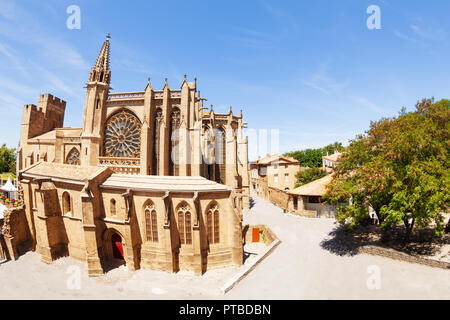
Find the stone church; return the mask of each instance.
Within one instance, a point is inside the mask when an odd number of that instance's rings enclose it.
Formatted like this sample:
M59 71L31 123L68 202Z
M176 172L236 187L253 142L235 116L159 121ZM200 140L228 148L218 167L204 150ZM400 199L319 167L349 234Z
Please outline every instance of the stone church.
M201 97L195 80L191 82L184 78L180 89L170 89L166 81L162 90L154 90L149 79L144 91L117 93L111 93L110 40L108 35L90 72L87 84L82 128L63 127L66 102L49 94L41 95L37 105L24 105L18 161L20 186L27 230L32 243L31 249L39 253L44 261L49 263L61 256L67 256L87 262L89 275L103 275L107 261L123 261L130 270L145 268L175 272L185 269L200 274L210 269L241 265L243 260L242 209L249 207L248 144L243 135L244 124L241 112L235 116L231 110L226 114L218 114L202 106L205 99Z

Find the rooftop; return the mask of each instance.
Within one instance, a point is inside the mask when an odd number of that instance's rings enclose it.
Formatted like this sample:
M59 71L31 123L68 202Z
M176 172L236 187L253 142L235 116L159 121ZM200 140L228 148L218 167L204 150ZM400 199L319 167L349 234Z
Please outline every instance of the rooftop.
M333 154L328 156L324 156L322 157L323 159L336 162L337 161L339 161L340 157L343 154L339 152Z
M273 155L268 155L262 158L257 161L258 164L269 164L273 162L277 161L281 163L286 163L286 162L294 164L299 164L299 161L296 159L292 157L284 156L280 156L275 154Z
M172 191L228 191L232 189L227 186L214 182L202 177L193 176L155 176L137 175L113 174L103 182L99 187L106 188L114 188L139 190Z
M85 181L89 179L93 179L105 171L110 169L105 167L91 166L83 166L64 164L58 163L40 162L27 168L21 173L25 176L31 176L37 178L41 177L44 178L59 178L63 179L81 181Z
M290 194L294 195L311 196L322 196L326 193L326 189L327 185L331 182L332 178L332 174L326 176L305 185L299 187L291 191Z

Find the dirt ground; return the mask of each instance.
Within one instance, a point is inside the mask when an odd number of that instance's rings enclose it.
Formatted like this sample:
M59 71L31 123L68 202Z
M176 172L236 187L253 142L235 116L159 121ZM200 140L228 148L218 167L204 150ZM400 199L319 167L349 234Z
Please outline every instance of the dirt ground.
M252 209L244 213L244 223L253 224L267 224L283 242L251 272L226 295L222 295L219 289L224 280L236 273L236 269L213 270L200 277L184 272L173 274L157 271L147 270L129 271L123 266L113 269L101 278L89 278L82 263L66 258L58 260L49 266L41 262L38 255L30 252L23 256L17 261L0 264L0 299L247 299L450 299L450 271L373 256L347 253L340 254L323 245L332 239L337 226L333 219L310 219L282 213L283 211L265 200L255 196ZM249 259L255 259L257 255L250 255ZM249 251L259 248L245 248Z

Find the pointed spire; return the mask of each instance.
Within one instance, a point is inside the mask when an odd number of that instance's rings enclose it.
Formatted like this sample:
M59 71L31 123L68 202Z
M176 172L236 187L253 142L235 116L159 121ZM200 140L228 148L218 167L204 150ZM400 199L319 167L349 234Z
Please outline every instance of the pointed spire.
M170 89L168 83L168 78L165 78L165 82L164 84L163 91L167 86L167 89Z
M95 67L100 68L104 70L109 70L110 56L110 44L109 40L110 38L110 34L108 33L106 37L106 40L103 45L98 56Z
M148 78L148 81L146 86L145 91L150 90L152 90L151 80L149 76Z
M189 87L187 80L187 76L188 75L184 74L184 78L182 83L181 86L182 89L184 85L188 85Z

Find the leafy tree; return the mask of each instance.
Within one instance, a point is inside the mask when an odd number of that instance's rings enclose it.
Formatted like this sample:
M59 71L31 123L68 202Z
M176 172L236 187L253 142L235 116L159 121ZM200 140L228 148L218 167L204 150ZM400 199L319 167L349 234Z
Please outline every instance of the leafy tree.
M295 176L297 180L296 188L321 178L327 175L325 171L318 168L309 168L303 171L299 171Z
M351 229L357 226L359 222L367 218L368 207L371 206L376 212L383 228L403 222L406 230L404 241L408 243L413 227L423 228L433 224L437 235L443 234L443 212L449 204L450 168L448 157L450 150L450 101L442 100L436 103L432 100L423 100L417 103L415 112L406 113L404 108L397 118L385 118L371 124L369 131L353 140L342 157L334 178L329 187L326 199L333 204L352 199L351 205L339 208L337 217L340 223Z
M6 147L6 144L3 144L0 149L0 173L8 173L10 172L15 173L16 171L16 156L15 149L10 149Z
M337 151L343 151L344 149L343 145L339 141L329 145L323 148L313 149L308 149L290 152L283 155L293 157L299 161L301 166L305 167L314 168L318 168L322 167L322 157L328 154L330 155Z

